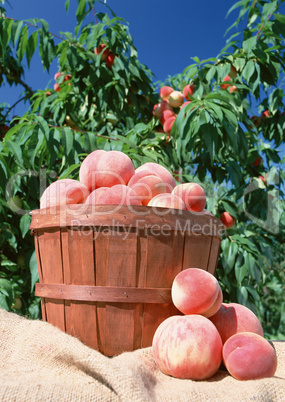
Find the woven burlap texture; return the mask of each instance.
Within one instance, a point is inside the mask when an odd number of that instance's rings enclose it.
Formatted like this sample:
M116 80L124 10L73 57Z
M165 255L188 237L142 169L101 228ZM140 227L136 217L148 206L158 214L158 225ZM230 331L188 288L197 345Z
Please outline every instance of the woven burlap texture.
M159 371L152 357L151 348L140 349L134 352L128 352L112 358L104 356L100 353L85 346L79 340L64 333L50 324L37 320L33 321L5 311L0 308L0 401L26 401L30 402L37 401L65 402L77 401L171 401L175 402L186 401L285 401L285 342L274 342L278 357L278 370L273 378L251 381L237 381L224 371L220 371L210 379L206 381L179 380L165 375Z

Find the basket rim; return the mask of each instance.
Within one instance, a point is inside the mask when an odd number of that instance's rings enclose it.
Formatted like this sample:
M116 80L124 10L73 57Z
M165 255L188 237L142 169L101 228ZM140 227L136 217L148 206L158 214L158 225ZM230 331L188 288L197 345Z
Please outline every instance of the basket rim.
M152 229L168 231L189 232L196 234L202 234L215 237L222 239L224 227L220 219L206 214L169 208L144 206L124 205L111 205L107 204L101 205L70 204L30 211L32 218L30 226L32 233L38 230L57 228L74 228L117 227L125 227L137 229Z

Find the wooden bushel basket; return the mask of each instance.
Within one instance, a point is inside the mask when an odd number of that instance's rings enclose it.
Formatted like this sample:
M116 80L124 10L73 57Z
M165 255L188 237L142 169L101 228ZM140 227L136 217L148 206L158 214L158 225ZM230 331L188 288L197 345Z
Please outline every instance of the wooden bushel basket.
M36 284L36 295L41 297L42 314L43 320L78 338L84 343L106 355L111 356L151 345L154 333L159 324L168 317L179 313L171 301L171 288L174 277L183 269L194 267L205 269L214 275L216 268L223 228L220 220L210 216L172 209L136 206L100 205L90 206L81 204L32 211L32 220L30 228L34 236L40 282Z

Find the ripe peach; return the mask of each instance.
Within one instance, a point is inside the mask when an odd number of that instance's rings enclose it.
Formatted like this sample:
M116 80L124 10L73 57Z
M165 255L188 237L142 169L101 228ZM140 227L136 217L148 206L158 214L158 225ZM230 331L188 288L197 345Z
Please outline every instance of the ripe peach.
M226 368L233 377L238 380L251 380L271 377L275 374L277 367L277 356L275 350L266 339L259 335L251 332L243 332L231 336L225 343L222 350L223 360Z
M148 206L157 207L171 208L178 209L186 210L185 204L184 203L178 196L171 194L167 193L163 193L156 196L149 201Z
M228 84L223 84L221 85L221 89L226 89L231 85L227 83ZM231 81L231 77L228 75L224 77L223 82L226 81Z
M173 116L172 116L166 119L166 120L163 125L163 129L166 134L170 135L173 125L176 119L176 115L175 115Z
M88 186L91 192L92 191L100 187L111 187L118 184L123 184L127 185L130 179L135 174L135 168L130 158L122 152L118 151L110 151L96 150L87 156L82 163L79 172L79 177L80 181Z
M262 181L266 186L267 182L267 174L265 174L265 176L259 175L258 177L261 181L262 179Z
M267 110L266 110L262 112L261 116L261 120L266 119L264 118L269 118L270 116L270 112Z
M58 72L54 75L54 79L56 80L61 76L64 74L60 72Z
M221 288L216 278L208 272L199 268L188 268L177 274L172 284L171 294L173 303L179 311L186 315L193 314L198 314L209 317L217 312L221 306L223 297Z
M189 96L193 96L194 91L195 89L195 85L193 84L190 84L186 85L183 89L183 95L185 99L189 101L191 100Z
M115 185L103 192L97 197L96 204L107 204L128 205L142 205L142 204L139 198L133 189L123 184L119 184Z
M148 205L149 201L154 197L159 194L166 192L166 187L161 178L147 171L143 171L135 173L129 181L128 186L132 188L138 196L142 203L142 205Z
M60 92L61 90L61 89L58 83L55 83L54 85L54 89L56 92Z
M72 76L70 75L72 74L67 74L66 76L65 74L64 81L66 81L70 80Z
M96 55L101 54L101 57L100 57L103 62L107 57L109 53L109 49L107 49L103 51L106 47L106 45L104 44L100 44L97 50L97 48L94 49L94 52Z
M160 120L160 122L163 126L165 122L168 118L172 117L176 116L174 112L171 110L164 110L161 115Z
M220 216L220 219L225 227L228 229L234 226L235 224L235 218L231 216L228 212L224 211Z
M195 183L182 183L184 184L180 184L175 187L172 193L180 197L184 202L187 210L196 212L200 212L205 208L206 202L206 197L205 193L203 189L199 184Z
M257 334L263 337L263 330L260 322L255 314L247 307L237 303L223 303L217 313L210 317L210 319L216 327L221 336L223 343L234 334L242 332L252 332Z
M88 205L95 204L96 204L99 197L102 194L107 190L110 188L108 187L101 187L91 192L87 198L85 202L85 204L90 204Z
M254 161L252 165L256 167L257 167L261 164L262 160L260 156L258 156L255 161Z
M238 92L238 88L234 85L232 87L231 85L229 91L230 93L234 93Z
M200 315L186 315L184 316L172 316L168 318L159 325L154 335L152 345L152 349L154 360L161 371L167 375L182 379L203 380L209 378L215 374L218 370L222 361L222 342L219 334L214 325L206 318Z
M115 57L115 55L114 54L110 52L107 56L105 62L109 69L111 70L114 63Z
M55 206L59 205L78 204L85 203L86 200L90 192L86 185L77 180L71 179L59 179L46 188L43 193L40 200L40 208L46 208Z
M172 92L175 90L169 86L163 86L160 90L159 95L162 100L167 100Z
M258 127L260 125L261 119L259 118L255 115L251 116L250 118L252 121L255 127Z
M187 101L185 102L181 105L180 110L186 106L191 103L191 101Z
M136 173L141 171L146 170L159 177L160 177L165 184L166 188L166 192L169 193L173 190L176 185L175 179L173 177L169 171L164 167L156 163L151 162L147 162L136 169Z
M172 107L180 107L182 104L184 99L184 95L181 92L177 91L173 91L170 95L168 99L169 103Z
M155 109L154 114L156 117L160 119L161 115L162 117L162 112L166 110L172 110L172 108L168 101L166 100L162 100L157 106Z
M153 116L157 117L158 118L160 117L157 115L156 114L156 110L159 104L155 104L153 107Z
M79 171L79 180L87 186L91 192L96 188L95 180L95 176L97 169L97 164L101 156L107 152L108 151L102 150L96 150L92 152L82 161Z

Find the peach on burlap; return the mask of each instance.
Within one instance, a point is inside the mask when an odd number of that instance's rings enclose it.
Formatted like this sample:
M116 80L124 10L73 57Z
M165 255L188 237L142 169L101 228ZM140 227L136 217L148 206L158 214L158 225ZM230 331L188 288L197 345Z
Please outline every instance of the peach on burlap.
M154 362L150 348L141 349L134 352L128 352L112 358L108 358L84 345L78 340L64 333L46 322L29 320L12 313L0 309L0 401L4 402L17 401L30 401L76 402L85 401L174 401L232 401L285 401L285 342L274 342L278 358L278 367L274 377L265 379L250 381L237 381L225 371L221 370L210 379L203 381L182 380L169 377L160 372Z

